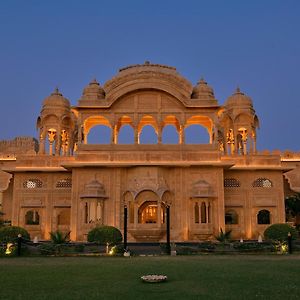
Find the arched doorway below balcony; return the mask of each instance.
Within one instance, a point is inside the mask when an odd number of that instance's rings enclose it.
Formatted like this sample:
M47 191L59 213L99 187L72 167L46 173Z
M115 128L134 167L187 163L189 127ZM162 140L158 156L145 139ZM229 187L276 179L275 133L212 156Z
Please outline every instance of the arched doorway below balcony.
M164 214L165 214L163 205L162 204L161 209L158 208L158 204L159 205L157 201L146 201L141 205L140 206L138 212L138 223L143 224L154 224L158 223L159 218L163 224L164 222ZM160 212L160 218L157 217Z

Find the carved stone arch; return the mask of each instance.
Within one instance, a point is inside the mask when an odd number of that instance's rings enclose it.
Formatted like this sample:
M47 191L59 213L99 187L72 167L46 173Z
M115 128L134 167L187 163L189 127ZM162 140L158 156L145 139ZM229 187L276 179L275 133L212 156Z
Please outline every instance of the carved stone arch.
M180 128L180 122L178 116L175 115L177 114L169 114L164 116L163 117L161 123L161 127L164 128L165 126L172 125L175 127L178 132L179 132Z
M172 193L168 190L165 190L162 195L161 200L162 198L162 202L165 206L169 206L171 205L173 201L172 202L173 197Z
M48 125L49 123L49 127L50 127L54 125L59 124L59 117L56 115L52 113L51 114L43 115L42 116L41 121L42 125Z
M213 125L213 121L212 120L209 116L199 114L195 114L197 115L190 116L186 121L185 127L187 127L191 125L200 125L207 129L209 136L211 133Z
M106 95L106 99L112 104L119 98L124 95L133 91L147 89L153 89L165 92L173 96L185 105L185 100L190 98L193 88L190 82L176 72L177 71L173 68L162 66L156 66L153 65L149 66L144 66L132 67L121 70L119 74L112 79L105 83L104 88Z
M116 120L116 124L118 131L122 126L126 125L130 125L133 129L134 127L134 122L133 117L129 116L131 115L125 114L121 116Z
M252 124L254 120L253 117L253 115L249 113L243 112L241 113L240 113L234 117L234 123L243 124Z
M233 126L233 120L231 116L231 115L226 112L224 112L221 117L220 124L223 126L221 127L228 128L232 128Z
M158 123L155 115L150 113L149 114L145 114L141 116L138 120L138 123L137 128L139 135L144 127L148 125L152 126L157 134L158 134Z
M85 118L82 123L83 123L83 125L86 136L89 132L94 126L101 125L108 126L106 127L112 128L112 123L109 117L107 116L97 115L93 115Z

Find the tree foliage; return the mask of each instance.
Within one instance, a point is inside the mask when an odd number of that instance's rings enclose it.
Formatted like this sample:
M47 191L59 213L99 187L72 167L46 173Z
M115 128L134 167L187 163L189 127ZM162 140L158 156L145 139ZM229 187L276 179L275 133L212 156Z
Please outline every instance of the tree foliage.
M297 193L297 194L290 196L285 199L285 208L287 217L289 215L293 217L296 217L296 222L297 224L297 219L300 219L300 193Z
M273 224L267 228L266 229L264 233L264 237L267 239L281 241L286 241L288 237L289 232L290 232L293 239L296 239L298 235L298 233L296 229L288 224L284 223L279 223L277 224Z
M88 234L88 241L91 242L96 242L100 244L117 244L121 242L122 242L122 235L120 231L120 230L115 227L111 226L98 226L91 230Z
M0 242L6 243L9 242L15 242L18 236L18 234L21 234L23 239L30 239L30 235L29 234L24 228L16 226L6 226L0 228Z

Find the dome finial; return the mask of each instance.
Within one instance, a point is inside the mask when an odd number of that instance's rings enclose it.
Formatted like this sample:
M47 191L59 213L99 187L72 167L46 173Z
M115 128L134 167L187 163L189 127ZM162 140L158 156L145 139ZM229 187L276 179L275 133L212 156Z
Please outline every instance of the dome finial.
M237 85L236 92L237 94L241 93L239 85Z
M59 90L58 86L56 86L52 94L50 95L62 95Z

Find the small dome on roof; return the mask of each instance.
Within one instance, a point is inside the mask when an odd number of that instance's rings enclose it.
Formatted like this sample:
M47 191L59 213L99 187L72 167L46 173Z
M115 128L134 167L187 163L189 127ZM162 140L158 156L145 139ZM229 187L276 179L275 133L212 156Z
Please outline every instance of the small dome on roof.
M105 98L105 93L103 89L97 81L98 80L94 79L84 88L82 95L81 100L100 100Z
M229 97L228 98L225 103L226 106L253 106L253 104L251 98L243 93L244 92L241 92L239 87L238 86L234 94Z
M64 97L63 96L60 92L58 88L56 88L52 94L46 98L43 102L43 107L54 107L58 106L63 107L70 108L70 104L69 100Z
M200 79L200 80L194 88L191 96L192 99L209 100L215 100L214 93L213 89L211 88L203 78Z

